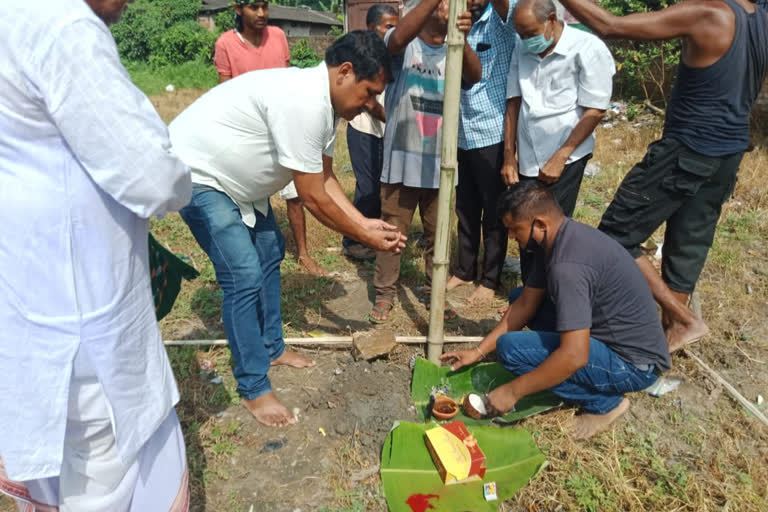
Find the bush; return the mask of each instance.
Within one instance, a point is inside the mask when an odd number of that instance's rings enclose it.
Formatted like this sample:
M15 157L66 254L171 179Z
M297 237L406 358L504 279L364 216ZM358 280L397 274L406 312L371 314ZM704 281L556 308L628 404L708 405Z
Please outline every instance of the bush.
M197 60L207 62L211 61L213 48L217 37L215 33L210 32L194 21L183 21L173 25L158 37L152 40L149 63L156 65L180 64L185 62Z
M222 33L235 28L234 12L231 10L226 10L217 14L214 19L215 26L218 33Z
M210 58L215 40L215 36L196 23L197 16L202 5L202 0L138 0L129 5L120 22L111 27L121 57L126 61L143 62L154 62L159 64L183 62L182 58L171 56L170 52L180 50L184 53L184 60L192 60L200 58ZM206 44L211 48L206 51L200 47ZM186 30L190 34L182 34Z
M306 38L302 38L295 43L290 49L290 65L301 68L311 67L319 64L322 60L311 46Z
M616 60L617 74L615 80L615 95L624 98L637 98L665 102L674 79L676 67L679 61L681 47L680 40L664 41L635 41L621 40L608 43ZM624 15L636 12L644 12L662 9L679 2L681 0L601 0L600 5L616 15Z

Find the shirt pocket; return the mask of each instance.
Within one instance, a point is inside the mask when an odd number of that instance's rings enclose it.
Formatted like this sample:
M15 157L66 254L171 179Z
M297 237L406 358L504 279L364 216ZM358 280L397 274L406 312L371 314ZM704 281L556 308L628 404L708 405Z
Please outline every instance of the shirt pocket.
M550 79L545 94L544 103L547 107L554 110L563 111L569 110L576 105L578 91L576 74L572 71L567 69L557 71Z

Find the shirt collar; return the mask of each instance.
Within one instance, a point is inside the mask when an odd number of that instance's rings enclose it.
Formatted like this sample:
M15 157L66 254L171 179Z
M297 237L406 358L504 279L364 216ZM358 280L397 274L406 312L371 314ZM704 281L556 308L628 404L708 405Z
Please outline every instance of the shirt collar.
M568 55L573 49L578 39L575 37L574 30L578 30L569 27L567 23L563 22L563 30L560 38L552 52L562 55Z

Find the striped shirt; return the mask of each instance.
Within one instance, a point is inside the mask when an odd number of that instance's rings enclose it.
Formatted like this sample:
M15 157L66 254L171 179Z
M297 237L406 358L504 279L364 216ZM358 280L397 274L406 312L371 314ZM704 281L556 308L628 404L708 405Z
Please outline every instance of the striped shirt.
M466 150L490 146L502 142L504 138L504 121L506 102L506 86L509 67L517 37L512 19L516 0L510 0L506 22L502 19L490 3L479 20L474 23L467 37L468 43L478 56L482 66L482 79L469 89L461 91L460 106L460 121L458 144L459 148Z

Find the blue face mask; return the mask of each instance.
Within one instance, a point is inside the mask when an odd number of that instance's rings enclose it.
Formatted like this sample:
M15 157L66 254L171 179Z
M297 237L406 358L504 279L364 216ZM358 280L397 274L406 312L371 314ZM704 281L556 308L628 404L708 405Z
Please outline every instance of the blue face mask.
M554 34L550 39L546 39L543 33L535 36L530 37L526 39L520 39L526 51L533 54L540 54L546 51L552 44L554 40Z

